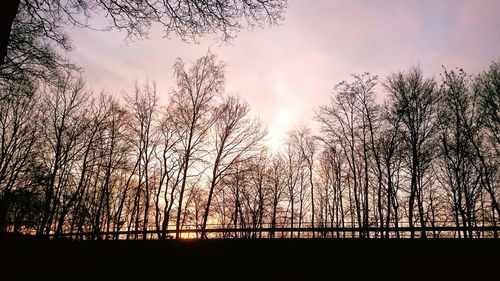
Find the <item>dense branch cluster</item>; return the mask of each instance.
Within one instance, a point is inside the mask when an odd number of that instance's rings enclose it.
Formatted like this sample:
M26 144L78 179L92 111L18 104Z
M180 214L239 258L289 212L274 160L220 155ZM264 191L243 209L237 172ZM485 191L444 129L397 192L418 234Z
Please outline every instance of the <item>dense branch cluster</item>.
M463 70L444 70L439 80L425 77L419 67L392 74L382 82L368 72L336 85L330 104L319 108L316 115L320 130L316 133L306 128L295 129L279 151L270 151L264 144L265 131L261 123L250 115L248 105L237 97L224 95L224 65L210 54L187 66L180 60L173 66L177 85L164 106L159 104L154 84L139 86L119 100L103 93L96 95L87 90L83 82L71 75L60 75L56 82L35 85L26 80L4 85L0 102L0 226L3 231L58 235L92 233L87 238L103 238L101 232L130 231L126 238L132 239L147 238L146 231L154 231L159 238L165 238L170 230L201 228L200 237L208 237L210 227L255 229L252 235L263 235L258 229L271 229L265 237L300 236L293 228L355 227L357 237L400 237L399 227L410 227L410 237L439 237L432 227L445 226L464 227L454 235L465 237L479 237L472 227L495 226L500 222L499 133L500 65L494 62L489 69L475 77L467 76ZM375 97L379 84L385 95L384 103L379 103ZM313 232L311 236L337 236L346 234ZM366 231L372 227L380 228L376 233ZM419 227L431 227L424 231L414 231ZM274 231L284 227L293 231ZM238 236L237 231L223 235Z
M59 53L71 50L71 41L66 32L67 28L73 26L85 28L122 31L129 38L147 38L153 23L162 27L165 36L175 35L185 41L195 41L201 37L211 34L216 34L224 41L231 40L241 28L278 24L283 18L287 0L226 0L222 1L178 0L161 1L157 0L91 0L87 1L77 0L10 0L0 12L0 76L6 83L13 79L20 79L24 76L49 81L53 80L59 69L76 68Z

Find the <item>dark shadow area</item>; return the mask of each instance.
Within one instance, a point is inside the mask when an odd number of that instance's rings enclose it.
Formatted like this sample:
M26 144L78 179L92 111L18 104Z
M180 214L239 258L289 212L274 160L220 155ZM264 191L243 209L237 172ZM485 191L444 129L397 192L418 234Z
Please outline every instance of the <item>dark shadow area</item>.
M204 280L485 280L490 276L496 276L500 252L500 241L487 239L473 240L458 239L382 240L352 239L290 239L263 240L256 239L210 240L118 241L91 241L49 240L16 236L3 236L0 240L0 275L2 280Z

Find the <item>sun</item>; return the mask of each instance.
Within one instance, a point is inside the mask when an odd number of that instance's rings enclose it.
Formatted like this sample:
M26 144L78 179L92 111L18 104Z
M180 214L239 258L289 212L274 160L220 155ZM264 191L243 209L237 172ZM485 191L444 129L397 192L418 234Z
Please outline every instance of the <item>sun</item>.
M267 145L270 149L272 153L277 153L286 141L289 130L290 132L292 121L291 123L291 119L293 119L293 115L289 109L283 108L277 111L273 119L268 127L268 133L266 137L265 141Z

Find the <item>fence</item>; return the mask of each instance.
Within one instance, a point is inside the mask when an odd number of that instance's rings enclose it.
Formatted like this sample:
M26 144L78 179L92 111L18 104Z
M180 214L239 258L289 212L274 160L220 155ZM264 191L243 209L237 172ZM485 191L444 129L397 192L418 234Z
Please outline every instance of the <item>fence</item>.
M295 227L261 227L257 228L253 227L234 228L218 227L212 226L204 230L200 228L193 228L189 227L178 230L174 229L168 229L163 231L155 229L125 231L62 233L45 235L51 238L65 238L81 240L132 240L155 239L172 239L176 237L187 239L198 238L202 238L202 234L205 233L204 238L219 238L223 239L240 238L343 238L411 238L413 233L413 238L498 238L498 233L500 233L500 227L492 226L459 227L455 226L415 227L404 226L398 227Z

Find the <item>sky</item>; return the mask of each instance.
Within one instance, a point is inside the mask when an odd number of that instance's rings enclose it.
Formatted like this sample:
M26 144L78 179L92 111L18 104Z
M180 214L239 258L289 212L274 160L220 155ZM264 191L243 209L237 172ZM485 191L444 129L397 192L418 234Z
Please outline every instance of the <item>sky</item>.
M280 25L241 31L230 43L224 43L212 36L200 39L197 44L184 42L174 36L164 38L160 27L154 26L148 39L137 41L126 40L124 34L117 31L105 32L76 28L67 30L75 48L67 56L82 68L86 83L96 92L103 90L116 95L131 91L136 81L140 84L150 81L156 82L160 102L165 103L175 84L172 67L176 58L180 57L186 62L191 62L211 51L226 63L226 93L239 95L249 103L253 114L259 117L268 128L270 146L277 146L285 140L288 131L301 126L313 126L315 111L319 106L328 104L335 84L350 79L350 75L368 72L379 76L381 83L391 73L408 69L411 65L419 65L428 77L438 77L443 65L449 68L460 67L472 75L485 70L491 62L500 60L500 0L410 0L406 1L336 0L289 0L289 6L285 12L285 18ZM378 100L383 100L383 92L379 92Z

